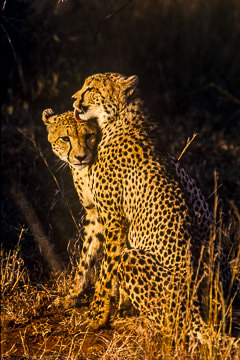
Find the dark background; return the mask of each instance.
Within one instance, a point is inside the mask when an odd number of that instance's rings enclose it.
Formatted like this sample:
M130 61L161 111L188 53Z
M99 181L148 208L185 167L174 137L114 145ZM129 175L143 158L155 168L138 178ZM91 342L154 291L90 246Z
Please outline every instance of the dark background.
M71 95L80 89L86 76L99 72L118 72L128 75L138 74L142 95L148 108L159 125L160 131L159 143L178 158L188 139L196 131L198 135L182 158L183 165L194 176L211 204L213 200L214 181L213 172L217 170L219 192L225 220L230 228L234 222L233 208L239 207L240 159L240 4L238 0L88 0L69 0L61 3L56 0L14 1L6 0L1 7L1 66L2 178L2 240L6 250L18 246L26 263L37 268L42 260L32 232L32 224L27 215L34 212L40 225L56 251L64 255L68 241L78 232L74 221L81 221L82 212L68 171L58 171L59 167L47 141L47 134L41 119L42 110L51 107L58 113L72 108ZM23 195L27 204L21 209Z

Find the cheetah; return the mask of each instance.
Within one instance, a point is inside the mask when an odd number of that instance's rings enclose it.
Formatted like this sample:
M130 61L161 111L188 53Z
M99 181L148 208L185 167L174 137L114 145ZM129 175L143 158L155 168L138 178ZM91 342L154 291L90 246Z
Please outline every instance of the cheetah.
M202 247L209 236L211 215L204 197L193 182L188 190L185 173L175 173L181 170L176 162L156 150L156 140L154 136L154 126L139 96L137 76L126 77L115 73L94 74L86 79L82 88L73 95L74 103L74 115L77 122L86 122L96 119L101 130L101 139L98 145L97 159L88 169L89 186L98 214L98 222L102 224L104 232L104 254L88 321L90 329L98 329L108 322L111 306L111 296L113 289L119 286L122 293L127 295L133 305L140 313L145 314L162 328L165 323L173 323L177 317L182 324L187 317L193 328L188 330L189 336L198 337L199 332L203 334L206 340L209 335L209 329L202 320L199 302L194 284L198 280L196 275L203 274L198 268L205 268L199 261ZM190 314L186 312L186 304L191 301ZM193 278L189 288L189 273ZM187 191L191 194L189 202Z
M84 223L85 227L85 241L80 259L80 263L73 284L74 284L70 289L70 296L68 296L63 304L67 307L75 306L79 299L79 295L86 289L89 284L89 278L88 274L91 273L91 265L98 254L104 239L101 226L97 221L97 211L93 204L93 199L89 197L90 191L88 187L87 166L90 166L91 160L89 157L90 162L85 162L84 165L77 165L77 170L81 169L81 175L79 178L79 172L74 171L75 165L71 165L69 160L68 162L72 171L75 185L79 198L87 213ZM65 155L66 151L63 147L68 145L71 142L73 146L71 151L75 154L75 159L82 155L82 158L91 156L92 160L96 154L97 138L99 142L99 130L96 123L82 122L76 123L72 112L69 111L58 115L54 114L53 109L48 109L43 112L42 117L48 131L48 139L52 146L54 152L61 160L66 161ZM175 158L169 155L170 160L176 168L176 173L184 186L188 183L188 195L195 212L198 212L197 217L201 224L199 224L203 230L204 235L208 229L209 221L206 220L206 213L209 217L208 204L204 202L194 181L185 172ZM198 197L194 196L196 192L200 197L205 211L200 215L202 209L198 210ZM78 147L75 146L71 138L75 135L78 140ZM86 147L85 143L91 138L90 146ZM124 301L120 301L121 305L119 307L124 306ZM91 151L86 155L86 149ZM68 132L71 128L71 133Z
M90 283L92 267L96 258L101 255L103 241L104 241L102 224L98 223L98 217L96 208L89 188L88 175L88 168L95 159L97 145L100 139L100 130L95 120L83 123L76 122L73 111L69 111L61 114L55 114L52 109L43 110L42 119L47 128L48 134L48 139L51 144L53 152L62 160L69 164L73 176L74 184L81 202L86 212L86 216L84 222L85 229L84 234L84 241L81 254L79 267L74 280L76 296L71 291L71 296L66 299L67 306L75 305L78 299L78 295L84 291Z
M109 318L111 306L111 296L116 287L120 288L120 302L127 296L135 308L152 320L161 328L167 323L173 323L177 317L182 324L188 318L187 324L189 337L197 338L200 332L207 338L209 332L200 315L200 308L193 282L189 288L188 274L193 272L193 280L196 273L195 268L201 252L201 242L208 237L210 214L204 198L195 188L195 183L188 190L185 173L181 173L178 163L156 151L155 147L154 128L138 94L138 80L136 76L126 77L119 74L106 73L94 75L86 79L82 89L74 95L74 116L77 124L89 124L96 120L101 130L101 136L94 161L86 167L88 190L92 201L91 205L97 210L97 223L103 235L103 258L99 278L97 282L88 320L89 328L97 329L105 325ZM79 185L81 174L67 157L62 156L63 161L68 161L72 170L75 186ZM71 302L83 289L76 283L71 290L67 301ZM187 304L191 301L191 314L186 314ZM187 191L191 193L190 202L187 198ZM82 277L83 266L79 276L81 281ZM194 329L189 328L191 322ZM75 126L71 121L70 127Z

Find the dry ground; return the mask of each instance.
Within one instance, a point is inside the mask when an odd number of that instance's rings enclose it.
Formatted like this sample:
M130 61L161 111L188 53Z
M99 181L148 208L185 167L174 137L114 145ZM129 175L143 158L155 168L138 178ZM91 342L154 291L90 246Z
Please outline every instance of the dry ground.
M71 95L81 87L85 77L93 73L110 71L139 76L142 93L147 105L160 127L160 142L165 150L178 157L185 146L187 138L198 132L197 136L182 157L182 164L197 181L213 209L217 194L218 230L233 266L238 267L240 223L239 209L240 199L240 50L240 0L103 0L82 1L78 0L59 1L55 0L5 0L1 6L1 76L0 89L1 93L2 151L2 195L1 220L2 224L1 281L2 357L6 359L174 359L230 359L229 349L212 348L210 339L208 345L189 348L186 342L172 341L173 336L161 335L142 319L132 317L125 320L116 320L111 328L90 334L81 331L81 319L87 310L91 292L84 299L84 307L69 311L54 307L52 303L56 296L67 292L67 283L78 258L71 255L81 252L81 228L83 212L78 200L68 171L59 171L59 165L52 154L41 118L42 109L51 107L59 113L72 108ZM228 317L227 333L231 327L231 308L225 308L223 304L212 307ZM235 314L235 335L240 322L238 310ZM68 242L79 238L77 248L68 247ZM64 275L55 277L51 273L59 268ZM214 172L218 175L217 190L214 186ZM51 263L47 256L50 250L55 257ZM217 322L213 311L211 323ZM220 315L219 323L222 328L224 323Z

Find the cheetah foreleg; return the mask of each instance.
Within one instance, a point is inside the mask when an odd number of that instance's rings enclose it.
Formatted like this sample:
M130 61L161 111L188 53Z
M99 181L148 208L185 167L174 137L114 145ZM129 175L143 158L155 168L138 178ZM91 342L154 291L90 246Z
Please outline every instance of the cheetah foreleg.
M119 227L112 226L106 227L105 232L105 239L106 239L104 251L104 255L102 263L100 275L98 280L96 284L94 297L91 306L90 314L88 320L89 328L95 330L105 325L108 320L110 312L111 306L111 298L112 292L118 280L117 276L119 264L120 264L121 253L126 243L127 234L126 229L119 224ZM118 223L115 221L112 222L116 225Z
M96 208L87 211L85 222L85 234L84 241L79 264L72 284L69 290L69 294L64 301L64 306L69 307L74 306L77 302L79 297L83 292L89 285L91 281L91 275L94 263L99 255L100 257L102 247L104 242L103 229L102 225L98 222L97 217Z

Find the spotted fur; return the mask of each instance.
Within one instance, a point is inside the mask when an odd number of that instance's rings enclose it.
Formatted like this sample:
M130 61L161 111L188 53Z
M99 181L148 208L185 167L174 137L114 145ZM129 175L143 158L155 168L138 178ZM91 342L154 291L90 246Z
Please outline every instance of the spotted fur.
M211 216L205 199L193 180L183 171L176 160L165 156L156 150L156 140L153 135L155 128L142 104L137 88L138 80L136 76L126 77L119 74L106 73L93 75L87 78L81 90L74 94L74 114L76 122L87 123L96 120L101 130L101 138L97 147L97 155L94 161L88 166L87 175L88 188L97 213L97 221L101 228L104 240L103 258L88 321L90 328L97 329L105 325L109 318L111 306L111 295L119 286L122 302L128 297L133 305L140 313L144 314L162 329L167 324L173 323L178 319L179 323L184 324L190 338L207 340L210 331L200 316L200 305L195 286L197 273L200 277L204 274L205 265L199 262L202 247L209 238ZM74 283L67 301L79 293L77 284ZM73 177L77 189L80 179L80 175L73 167ZM202 271L197 270L199 264ZM191 276L192 282L188 281Z
M89 169L89 183L101 223L104 229L104 255L89 318L89 327L96 329L104 325L108 320L111 307L111 297L112 291L118 283L123 295L127 294L135 308L152 320L162 329L166 323L174 323L177 317L180 323L192 325L187 330L190 337L199 338L200 332L206 341L210 331L201 318L199 301L195 285L204 274L207 256L203 255L200 263L201 251L208 242L210 230L211 216L205 199L193 180L189 177L174 158L167 158L156 150L156 139L152 136L154 128L139 96L137 88L138 80L136 76L126 77L119 74L107 73L94 75L87 78L81 90L73 95L76 121L87 121L96 119L101 129L102 137L98 147L98 158ZM189 286L189 273L193 280Z
M56 115L50 108L43 111L42 118L48 130L48 139L55 154L62 160L68 163L72 172L75 186L80 200L86 212L86 216L84 222L85 229L84 234L84 240L79 266L76 273L72 290L70 296L65 299L65 306L75 305L79 295L86 289L89 284L91 271L95 260L102 251L102 246L104 239L102 226L98 221L98 214L89 187L88 168L95 159L96 155L97 145L100 139L100 129L95 121L86 122L82 123L78 122L74 119L73 111L69 111L62 114Z

